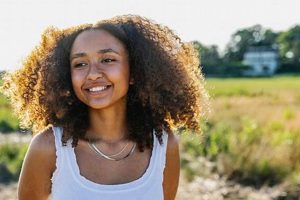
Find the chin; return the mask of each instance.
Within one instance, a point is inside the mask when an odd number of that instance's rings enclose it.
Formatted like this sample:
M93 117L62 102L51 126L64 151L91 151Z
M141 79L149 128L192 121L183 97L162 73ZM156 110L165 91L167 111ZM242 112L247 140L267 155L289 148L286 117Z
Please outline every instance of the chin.
M98 109L103 109L111 107L121 108L120 107L126 106L126 96L125 96L121 98L116 100L116 101L108 99L102 99L102 101L94 101L86 102L86 105L91 109L100 110Z
M98 110L110 107L112 105L108 104L101 104L103 105L96 104L92 105L94 104L90 104L87 106L91 109Z

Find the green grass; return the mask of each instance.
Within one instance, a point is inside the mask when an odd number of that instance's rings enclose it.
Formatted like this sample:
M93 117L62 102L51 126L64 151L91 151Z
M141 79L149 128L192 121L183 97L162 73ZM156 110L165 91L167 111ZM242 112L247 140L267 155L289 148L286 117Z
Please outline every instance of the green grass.
M299 88L300 86L296 84L300 82L300 76L276 76L278 77L266 78L227 78L223 79L215 78L211 78L207 79L207 87L212 97L227 96L250 96L271 95L278 94L278 91L284 92L286 90L298 93Z

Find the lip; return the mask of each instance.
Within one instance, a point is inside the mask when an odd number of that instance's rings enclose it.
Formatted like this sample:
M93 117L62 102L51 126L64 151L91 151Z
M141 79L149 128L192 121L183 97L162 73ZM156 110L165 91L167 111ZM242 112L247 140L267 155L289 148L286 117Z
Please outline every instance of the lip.
M94 87L99 87L108 86L112 86L112 84L111 83L103 82L90 82L92 83L88 83L83 86L83 90L87 90Z
M106 95L104 94L107 93L112 87L112 85L109 86L109 87L104 90L96 92L90 92L89 89L85 89L84 92L85 93L89 96L93 96L93 97Z

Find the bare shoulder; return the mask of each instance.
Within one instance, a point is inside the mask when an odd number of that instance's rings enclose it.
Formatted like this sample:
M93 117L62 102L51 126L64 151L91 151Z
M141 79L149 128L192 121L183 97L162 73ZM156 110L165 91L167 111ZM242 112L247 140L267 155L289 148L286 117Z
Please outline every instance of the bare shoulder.
M51 127L44 130L33 137L30 144L23 163L21 172L19 180L18 195L20 200L24 200L31 199L31 200L40 199L38 200L48 199L49 195L51 191L51 178L55 168L56 155L55 154L55 139Z
M38 150L41 154L42 153L50 154L54 152L55 154L55 139L52 128L50 127L48 127L42 131L34 136L31 141L30 145L30 149L34 151L34 150Z
M178 152L179 148L179 139L173 132L169 132L168 135L168 141L167 148L167 152L174 153Z
M166 162L164 172L164 179L163 183L164 195L164 199L169 200L174 200L176 195L179 181L180 170L180 166L179 145L179 140L177 136L173 133L171 132L172 133L168 133L168 140L166 156Z
M48 171L53 172L55 169L56 152L55 145L55 139L52 128L48 127L42 131L34 136L31 141L25 160L28 156L32 162L39 162L43 163L45 170L50 170Z

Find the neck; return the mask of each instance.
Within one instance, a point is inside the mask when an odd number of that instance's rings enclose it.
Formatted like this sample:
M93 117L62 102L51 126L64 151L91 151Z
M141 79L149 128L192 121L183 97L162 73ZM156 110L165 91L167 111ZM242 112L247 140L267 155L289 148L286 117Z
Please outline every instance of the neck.
M99 109L90 109L89 112L90 127L89 128L86 137L89 138L101 139L101 140L109 143L113 143L125 139L127 135L127 131L126 112L126 103L120 105L107 108Z

